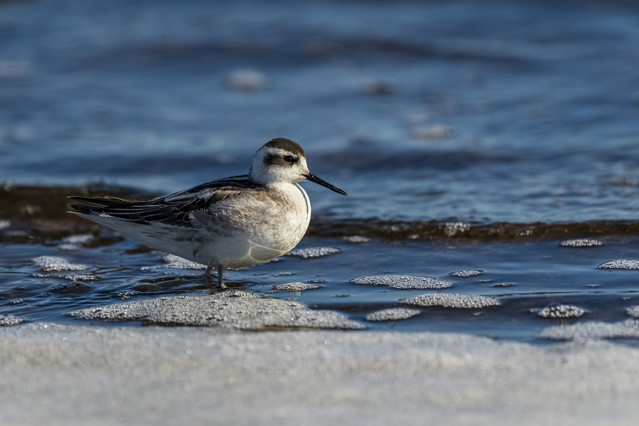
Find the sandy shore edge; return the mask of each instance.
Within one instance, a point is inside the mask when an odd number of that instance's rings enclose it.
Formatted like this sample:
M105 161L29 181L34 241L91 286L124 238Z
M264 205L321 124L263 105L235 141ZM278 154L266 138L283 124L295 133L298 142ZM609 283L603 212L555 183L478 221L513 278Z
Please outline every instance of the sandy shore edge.
M513 343L499 343L486 338L455 334L325 331L241 332L215 327L154 327L73 326L41 323L30 323L0 328L0 398L3 402L0 424L328 424L407 424L536 424L543 421L552 424L635 424L639 411L636 396L639 389L639 350L605 341L583 341L541 346Z

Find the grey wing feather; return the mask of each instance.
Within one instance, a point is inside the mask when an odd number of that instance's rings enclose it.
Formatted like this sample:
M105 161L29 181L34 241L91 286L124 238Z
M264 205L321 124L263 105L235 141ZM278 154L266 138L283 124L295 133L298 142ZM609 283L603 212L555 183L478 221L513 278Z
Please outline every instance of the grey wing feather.
M189 228L193 226L191 219L192 212L209 208L212 204L236 195L239 193L238 189L253 189L264 188L244 175L227 178L205 183L183 191L145 201L129 200L113 197L92 197L70 196L70 205L74 213L89 215L105 215L141 224L148 224L152 222L157 222Z

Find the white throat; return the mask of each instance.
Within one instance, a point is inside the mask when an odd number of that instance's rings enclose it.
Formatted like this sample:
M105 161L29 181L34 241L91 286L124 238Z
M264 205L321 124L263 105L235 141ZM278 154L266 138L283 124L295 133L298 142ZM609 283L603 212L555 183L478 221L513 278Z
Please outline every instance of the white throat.
M305 157L300 157L280 148L268 147L262 147L255 155L249 173L250 178L257 183L265 185L272 185L276 183L286 183L293 184L305 180L304 174L309 173ZM287 163L282 159L288 156L296 157L297 161L291 164Z

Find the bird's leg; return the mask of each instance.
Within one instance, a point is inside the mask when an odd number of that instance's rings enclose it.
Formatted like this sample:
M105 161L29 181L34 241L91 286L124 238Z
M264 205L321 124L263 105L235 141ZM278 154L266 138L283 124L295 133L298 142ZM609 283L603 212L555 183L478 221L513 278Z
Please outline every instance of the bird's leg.
M220 265L219 264L217 268L218 280L218 286L223 289L226 288L226 285L224 284L223 275L224 268Z
M215 285L212 275L212 269L211 265L208 265L205 272L205 277L207 282L209 286L214 287Z
M217 284L216 286L222 289L224 289L227 287L224 283L223 274L224 269L223 266L219 265L217 267ZM208 283L212 286L213 286L213 279L212 275L213 267L210 265L208 265L205 274Z

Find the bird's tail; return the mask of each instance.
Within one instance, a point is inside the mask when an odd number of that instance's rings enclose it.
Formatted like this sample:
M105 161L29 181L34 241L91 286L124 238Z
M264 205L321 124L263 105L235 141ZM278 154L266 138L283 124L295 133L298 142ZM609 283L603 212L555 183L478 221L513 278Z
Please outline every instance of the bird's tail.
M88 215L95 214L106 213L110 210L121 208L130 205L131 201L111 196L97 197L73 196L68 196L69 202L70 213L75 213Z

